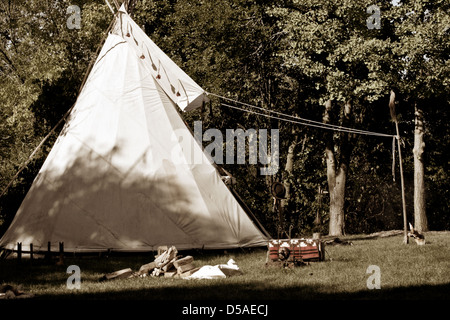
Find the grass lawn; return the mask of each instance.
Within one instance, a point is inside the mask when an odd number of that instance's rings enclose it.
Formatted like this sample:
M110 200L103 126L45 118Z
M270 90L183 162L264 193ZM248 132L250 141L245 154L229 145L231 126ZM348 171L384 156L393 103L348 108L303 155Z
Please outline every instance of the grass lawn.
M30 261L24 260L19 264L15 259L0 260L0 284L20 285L22 290L35 295L34 300L66 299L75 300L185 300L303 300L331 299L336 300L422 299L435 300L450 299L450 232L429 232L425 234L427 242L426 246L417 246L412 239L408 245L402 245L402 235L387 237L348 236L340 239L351 241L354 245L340 246L326 246L326 260L291 269L269 268L265 267L266 249L239 250L230 252L205 252L197 251L189 252L194 258L196 266L224 264L232 257L243 272L243 275L217 280L192 280L148 277L144 278L119 279L100 282L99 280L104 274L126 268L130 268L137 271L141 265L153 261L153 255L96 257L67 257L64 266L35 262L31 266ZM81 271L81 288L72 290L67 288L66 283L70 274L66 273L68 265L78 265ZM367 283L372 274L366 272L370 265L378 266L380 271L380 289L368 289ZM180 252L183 256L188 253Z

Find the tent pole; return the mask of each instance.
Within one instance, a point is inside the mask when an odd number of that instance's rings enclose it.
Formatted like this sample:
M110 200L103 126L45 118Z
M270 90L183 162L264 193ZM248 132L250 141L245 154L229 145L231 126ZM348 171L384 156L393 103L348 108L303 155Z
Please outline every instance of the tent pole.
M108 0L105 0L106 3L109 8L114 15L114 11L111 5Z
M403 212L404 234L403 244L408 244L409 240L408 238L407 223L406 205L405 196L405 192L403 172L401 149L400 135L399 131L398 122L395 109L395 91L391 90L389 105L392 120L394 121L396 129L396 136L398 147L399 161L401 181L402 202Z
M120 6L117 0L113 0L113 1L115 4L117 11L119 11L120 7Z

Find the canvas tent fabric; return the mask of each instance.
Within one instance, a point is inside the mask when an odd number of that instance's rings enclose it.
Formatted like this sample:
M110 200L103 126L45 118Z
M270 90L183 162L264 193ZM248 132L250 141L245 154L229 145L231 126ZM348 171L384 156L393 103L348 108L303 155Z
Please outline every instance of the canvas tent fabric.
M15 250L19 241L24 251L33 243L34 250L46 251L48 241L55 247L63 241L65 251L75 252L118 251L152 251L163 245L176 246L179 250L196 248L213 249L266 246L268 234L250 217L223 182L215 166L211 164L178 113L177 106L182 110L191 110L202 103L205 92L153 43L122 8L116 19L115 25L110 32L61 133L34 181L9 228L0 241L0 248Z
M119 12L118 20L114 27L113 32L121 37L135 51L137 56L145 60L144 64L147 70L158 82L165 92L178 106L182 111L189 111L199 107L205 102L209 100L205 91L169 58L145 33L131 18L125 11L123 4Z

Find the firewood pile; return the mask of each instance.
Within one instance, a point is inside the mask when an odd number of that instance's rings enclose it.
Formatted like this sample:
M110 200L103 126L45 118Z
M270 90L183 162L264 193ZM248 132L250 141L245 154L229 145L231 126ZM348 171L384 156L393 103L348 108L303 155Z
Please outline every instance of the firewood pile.
M195 267L193 257L189 256L183 257L179 255L177 249L173 246L165 250L163 249L166 247L162 247L158 250L158 254L153 262L143 265L138 272L136 276L144 277L149 275L155 277L163 276L166 277L186 277L190 275L199 269Z
M107 280L124 278L143 277L151 276L152 277L164 277L168 278L172 277L177 278L184 278L190 276L201 268L195 266L193 257L189 255L184 257L178 254L177 248L173 246L168 248L165 246L158 248L158 253L153 262L145 264L140 267L139 271L135 272L130 268L124 269L107 274L104 275L100 280Z

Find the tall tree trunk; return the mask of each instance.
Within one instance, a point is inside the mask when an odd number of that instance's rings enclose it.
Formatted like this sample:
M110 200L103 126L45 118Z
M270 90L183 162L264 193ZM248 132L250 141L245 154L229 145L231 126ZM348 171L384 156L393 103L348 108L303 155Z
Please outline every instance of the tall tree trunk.
M423 110L415 102L415 120L414 143L414 147L413 151L414 155L414 228L418 230L419 232L428 231L428 225L426 213L425 188L425 183L424 164L423 157L425 145L424 140L424 127Z
M291 190L291 186L290 179L292 175L293 170L294 158L294 154L295 148L297 144L297 136L295 135L288 148L288 150L285 167L285 173L283 179L283 183L286 191L285 195L285 199L282 200L281 205L283 209L284 210L288 203L290 199Z
M342 236L345 232L345 213L344 209L345 199L345 191L347 170L343 168L346 166L341 165L336 175L335 166L333 162L333 156L331 156L329 150L327 150L327 172L329 192L330 197L329 226L329 235L338 236Z
M295 150L299 142L297 129L294 127L291 132L293 138L289 145L286 159L285 170L285 174L283 174L283 183L285 187L286 191L285 195L285 199L282 200L281 205L283 209L287 206L291 196L291 187L290 178L292 178L293 170L295 159ZM302 143L302 148L301 152L303 152L305 143L308 136L305 134Z
M330 200L329 219L329 235L340 236L345 233L345 191L347 174L351 151L352 150L351 135L347 134L346 133L347 139L341 139L341 145L335 146L333 139L333 133L328 133L327 138L325 152L327 167L327 176ZM325 112L323 118L323 123L330 123L331 102L329 99L325 105ZM344 121L348 121L351 111L351 106L350 102L345 103L344 116ZM337 162L335 150L340 149L339 162Z

